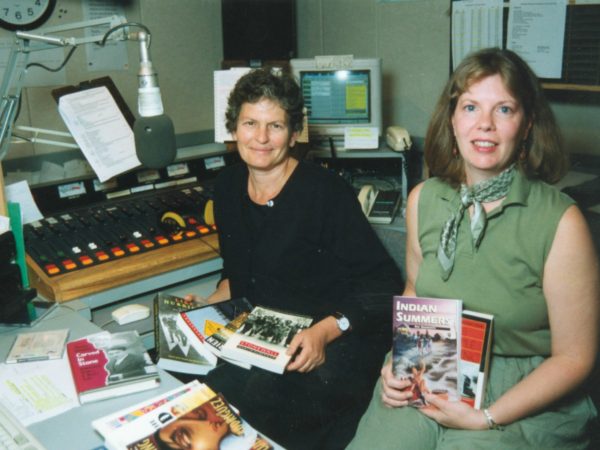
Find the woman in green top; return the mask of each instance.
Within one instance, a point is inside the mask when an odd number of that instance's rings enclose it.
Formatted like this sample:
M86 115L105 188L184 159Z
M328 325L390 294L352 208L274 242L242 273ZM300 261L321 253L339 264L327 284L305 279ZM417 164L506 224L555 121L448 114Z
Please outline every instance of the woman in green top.
M384 366L368 410L362 418L355 437L348 448L440 449L505 448L587 448L589 425L596 415L595 407L580 387L592 371L598 349L599 267L591 236L583 215L572 200L547 183L557 182L566 172L567 160L560 146L557 126L537 78L522 59L509 50L485 49L468 56L453 73L437 105L426 137L425 158L433 176L410 192L407 209L407 284L403 295L462 299L464 308L494 314L495 326L493 354L483 410L423 393L427 402L437 408L405 408L411 395L410 381L393 378L390 357Z

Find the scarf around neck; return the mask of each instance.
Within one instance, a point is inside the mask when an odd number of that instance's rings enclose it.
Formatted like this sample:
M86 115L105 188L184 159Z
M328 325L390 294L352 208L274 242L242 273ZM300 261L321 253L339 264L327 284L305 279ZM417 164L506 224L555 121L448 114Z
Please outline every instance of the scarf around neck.
M465 184L460 185L460 198L461 202L457 211L452 214L443 225L437 255L441 268L441 276L444 281L448 280L454 265L458 229L466 209L473 205L474 209L471 219L471 234L474 247L478 249L484 234L487 222L487 217L482 203L494 201L506 196L510 188L514 175L515 165L513 164L496 176L469 187Z

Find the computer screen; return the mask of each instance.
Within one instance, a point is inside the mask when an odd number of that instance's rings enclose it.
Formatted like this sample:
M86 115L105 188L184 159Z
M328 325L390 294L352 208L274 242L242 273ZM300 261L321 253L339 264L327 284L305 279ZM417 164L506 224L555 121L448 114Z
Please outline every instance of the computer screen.
M381 91L381 59L377 58L368 59L352 59L343 68L322 67L316 59L294 59L290 61L292 71L300 84L307 109L309 138L312 144L319 145L328 143L329 137L338 142L343 140L346 127L375 127L379 136L381 136L382 128L381 112L382 108Z

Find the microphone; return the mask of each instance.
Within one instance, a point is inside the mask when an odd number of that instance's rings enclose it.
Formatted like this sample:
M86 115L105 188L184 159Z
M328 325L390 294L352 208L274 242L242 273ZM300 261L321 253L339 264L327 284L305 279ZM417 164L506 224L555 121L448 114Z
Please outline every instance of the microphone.
M172 163L176 155L176 145L174 127L170 118L164 112L160 91L157 74L153 67L149 54L149 36L146 32L130 33L130 37L140 41L140 69L138 73L138 110L140 117L135 120L133 130L137 157L143 166L153 169L163 168Z

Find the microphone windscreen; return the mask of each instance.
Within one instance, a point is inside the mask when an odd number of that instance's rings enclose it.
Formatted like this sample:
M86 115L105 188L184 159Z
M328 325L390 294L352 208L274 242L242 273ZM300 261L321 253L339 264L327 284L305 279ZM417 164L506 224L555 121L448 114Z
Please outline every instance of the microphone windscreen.
M144 167L154 169L163 168L174 162L176 155L176 145L174 127L170 118L163 114L158 116L148 117L140 117L136 119L133 127L136 151L137 156Z

